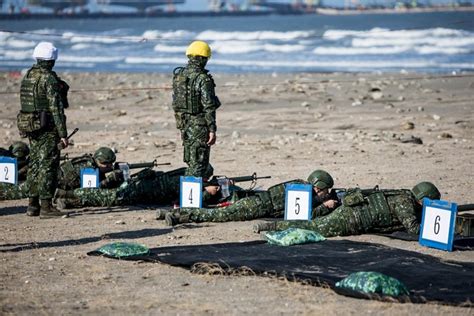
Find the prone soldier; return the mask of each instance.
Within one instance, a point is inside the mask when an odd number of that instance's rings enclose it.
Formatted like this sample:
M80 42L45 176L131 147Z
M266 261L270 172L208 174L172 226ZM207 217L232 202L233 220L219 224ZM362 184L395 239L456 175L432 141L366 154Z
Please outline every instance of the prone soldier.
M342 201L342 205L328 215L317 218L311 221L281 221L255 224L254 232L269 230L284 230L291 227L307 229L315 231L326 237L355 235L373 232L390 232L404 230L412 234L419 234L422 206L422 199L426 197L430 199L440 199L440 193L434 184L427 182L422 182L414 186L412 190L401 189L397 190L368 190L352 189L347 191Z
M29 157L29 145L21 141L17 141L10 145L8 150L0 148L0 156L15 158L17 159L18 171L18 184L14 185L10 183L0 183L0 200L6 200L15 199L23 197L27 197L28 189L26 179L28 169Z

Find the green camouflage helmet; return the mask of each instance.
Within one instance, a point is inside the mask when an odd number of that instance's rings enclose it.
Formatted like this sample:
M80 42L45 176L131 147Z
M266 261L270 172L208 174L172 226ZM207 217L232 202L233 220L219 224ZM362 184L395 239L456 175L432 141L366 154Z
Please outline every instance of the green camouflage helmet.
M95 151L94 155L94 159L100 163L103 164L111 164L115 162L116 160L116 156L113 150L107 147L101 147Z
M434 184L430 182L423 182L419 183L413 187L412 191L415 196L417 200L421 200L426 197L432 200L439 200L441 196L440 192Z
M323 170L316 170L312 172L308 178L308 182L309 182L314 186L322 190L332 188L334 184L334 181L330 174Z
M29 146L25 143L21 141L15 141L9 148L9 150L14 157L19 158L23 158L29 155L30 149L29 151Z

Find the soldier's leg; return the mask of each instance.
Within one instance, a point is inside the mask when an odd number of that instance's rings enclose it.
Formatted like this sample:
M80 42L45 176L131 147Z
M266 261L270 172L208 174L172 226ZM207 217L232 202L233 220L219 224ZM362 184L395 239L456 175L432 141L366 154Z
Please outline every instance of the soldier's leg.
M99 189L81 188L73 190L74 198L79 199L81 207L92 206L101 206L105 207L112 206L122 205L117 197L120 188L112 189Z
M365 205L351 207L341 206L329 215L323 216L311 221L281 221L276 223L276 230L284 230L291 227L313 230L321 234L326 237L356 235L366 232L370 228L371 222L370 215Z
M35 147L38 147L37 154L35 158L39 159L39 167L35 172L34 178L31 180L38 183L37 189L40 200L52 199L57 186L57 182L59 165L59 151L56 144L59 142L59 138L56 133L50 132L52 133L47 132L34 139ZM30 175L28 174L28 180Z
M196 125L191 125L185 130L184 149L184 161L188 164L188 168L186 172L186 175L198 177L203 177L206 175L206 171L208 167L210 155L210 147L206 143L208 139L208 132L206 126Z
M251 220L268 216L272 212L272 208L271 204L267 203L258 196L251 196L240 200L229 206L218 208L180 208L178 211L181 216L186 217L187 215L189 221L196 222L217 222L240 221Z

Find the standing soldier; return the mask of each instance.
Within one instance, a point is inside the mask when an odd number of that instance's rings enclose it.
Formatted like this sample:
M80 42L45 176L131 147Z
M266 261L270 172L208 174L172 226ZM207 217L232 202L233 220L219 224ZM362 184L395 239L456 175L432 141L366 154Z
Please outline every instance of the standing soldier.
M18 128L22 136L28 137L30 144L30 159L27 177L29 192L29 203L26 215L33 216L40 216L40 218L51 218L62 216L61 212L52 206L52 200L57 184L57 175L59 164L59 155L58 142L62 143L64 148L68 146L66 123L64 112L65 103L64 92L68 87L52 70L58 55L58 49L48 42L41 42L35 47L33 56L37 61L22 79L20 96L21 102L21 110L18 115Z
M174 69L173 74L173 108L175 112L176 126L180 130L184 148L184 162L189 166L185 174L202 178L205 175L210 156L210 148L216 141L216 110L221 104L215 93L215 84L212 77L204 67L211 56L211 50L208 44L202 41L193 41L186 50L186 54L189 59L187 66Z

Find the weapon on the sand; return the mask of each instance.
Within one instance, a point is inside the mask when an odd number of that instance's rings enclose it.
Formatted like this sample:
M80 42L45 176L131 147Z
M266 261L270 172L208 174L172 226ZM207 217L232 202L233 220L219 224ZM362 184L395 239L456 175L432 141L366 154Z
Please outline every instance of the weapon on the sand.
M474 210L474 204L466 204L462 205L458 205L457 210L458 214L459 213L467 211Z
M75 128L71 133L71 134L66 137L67 140L69 140L74 134L78 132L79 128ZM61 150L65 148L64 144L61 142L57 144L58 151L59 150Z

